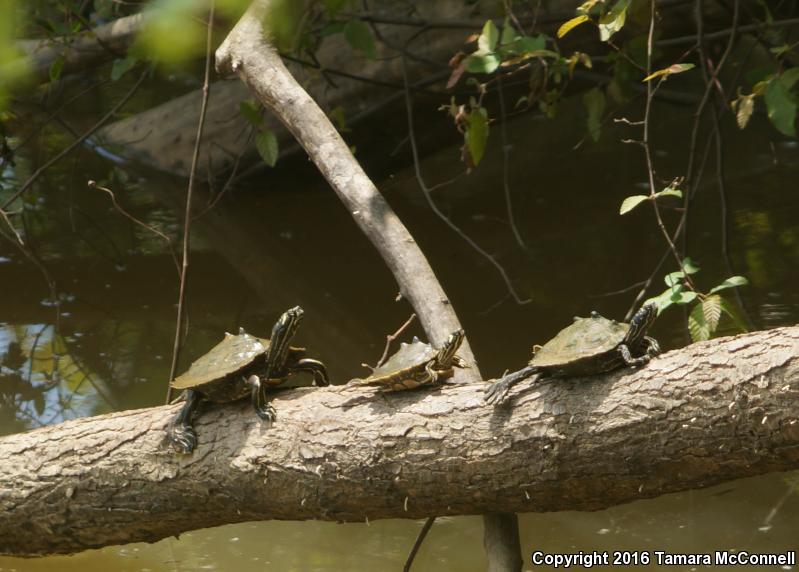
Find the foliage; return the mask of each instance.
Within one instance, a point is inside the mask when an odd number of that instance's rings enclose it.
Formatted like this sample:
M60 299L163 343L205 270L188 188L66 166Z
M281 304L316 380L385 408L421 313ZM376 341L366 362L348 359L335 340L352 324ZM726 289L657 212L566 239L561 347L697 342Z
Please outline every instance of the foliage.
M705 293L698 291L691 277L700 271L696 265L687 257L682 260L682 269L664 276L664 281L667 287L660 295L650 298L647 302L656 302L660 312L673 305L683 305L691 308L688 320L689 330L693 341L700 341L710 339L717 330L722 313L728 316L740 331L748 330L730 302L718 292L748 284L747 279L741 276L731 276Z
M0 4L0 112L5 109L9 88L24 79L28 71L27 62L21 56L14 43L17 38L17 34L21 27L21 13L17 4L16 0L3 0Z
M591 69L598 60L603 68L612 72L612 80L587 90L582 95L588 137L595 142L600 139L604 122L619 110L611 107L624 104L642 91L641 84L646 85L647 111L643 122L622 121L631 126L646 126L650 104L663 83L676 76L687 76L678 87L703 81L707 89L696 115L697 127L702 112L712 113L721 121L733 121L743 130L762 104L771 123L780 134L796 138L796 117L799 112L799 68L792 67L798 43L789 43L784 30L776 25L768 4L761 3L766 19L758 33L758 41L771 50L771 66L745 61L726 62L739 35L715 35L698 47L671 50L658 48L658 17L649 11L656 3L644 0L586 0L577 8L575 16L561 24L554 38L528 31L523 33L514 27L519 20L509 11L501 25L495 20L486 20L480 32L469 39L473 46L470 52L456 56L450 63L452 70L448 87L453 87L466 77L466 85L476 85L478 97L469 98L469 104L459 104L454 98L448 109L465 138L464 160L470 170L476 166L485 151L482 122L474 123L480 128L473 134L469 130L474 122L468 121L477 111L492 124L491 113L483 104L483 96L504 78L528 74L530 90L516 105L534 106L551 118L556 116L559 102L579 66ZM624 142L641 144L647 151L650 193L627 196L618 210L624 216L646 202L653 207L660 229L682 269L665 276L667 289L654 298L662 311L672 305L689 306L688 327L693 340L709 339L718 331L720 322L727 320L730 326L743 331L746 327L735 306L725 295L727 290L748 284L745 277L732 276L706 291L699 290L691 276L699 270L687 257L683 258L673 243L684 230L681 222L671 238L659 210L679 205L677 212L686 212L697 191L698 182L689 165L686 177L694 176L693 181L680 177L656 190L658 183L655 161L651 158L645 127L644 141L628 140ZM571 34L587 34L592 32L610 48L607 54L596 56L579 52L565 53L557 43ZM731 76L733 82L744 78L752 87L747 90L738 85L736 99L724 101L726 91L732 88L722 84L721 65L742 68ZM716 42L700 77L693 61L711 46L711 41ZM690 154L698 153L693 141ZM756 19L750 11L746 16Z
M647 195L633 195L625 198L621 205L619 214L623 215L630 212L643 202L648 201L656 201L660 198L670 196L680 198L684 197L682 192L678 187L681 182L679 179L672 182L673 183L661 191Z
M240 112L244 118L248 121L255 130L255 145L258 152L261 157L266 164L272 167L276 164L279 154L279 145L276 135L267 126L260 112L260 106L253 102L245 101L240 104Z

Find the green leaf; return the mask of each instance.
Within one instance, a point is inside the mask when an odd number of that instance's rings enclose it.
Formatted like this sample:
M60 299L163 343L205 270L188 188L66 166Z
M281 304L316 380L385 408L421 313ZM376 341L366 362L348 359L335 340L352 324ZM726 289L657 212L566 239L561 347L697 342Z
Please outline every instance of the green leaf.
M681 63L679 64L674 64L666 68L654 72L643 79L642 82L647 82L654 78L662 76L665 78L671 75L684 72L694 68L696 64L688 63Z
M66 59L62 56L58 56L52 63L49 68L49 77L50 81L55 82L60 78L63 68Z
M664 277L664 281L666 285L672 288L678 287L682 288L682 282L685 277L685 273L682 271L677 271L668 274Z
M520 37L516 30L510 23L507 17L503 25L500 41L500 44L504 46L508 46L512 44L517 41Z
M474 166L479 164L484 154L489 132L487 113L485 108L480 107L473 110L469 116L468 127L465 133L465 137L469 152Z
M599 21L600 40L604 42L608 41L614 34L623 28L626 20L626 13L631 0L619 0L608 13L602 16Z
M691 258L686 257L683 259L682 266L683 272L690 275L696 274L701 269L694 264Z
M256 136L255 141L256 147L263 161L270 166L274 166L276 164L279 154L278 141L274 133L268 130L261 130Z
M634 195L628 197L624 199L620 208L620 215L623 215L631 211L641 203L649 199L649 196L643 195Z
M711 294L718 292L725 289L747 285L749 282L745 277L741 276L732 276L720 284L710 290Z
M121 59L116 59L113 63L110 76L112 81L116 81L133 68L138 61L138 58L129 56Z
M799 68L790 68L780 75L780 81L784 84L786 88L791 89L794 85L799 79Z
M499 33L492 20L487 20L478 39L478 52L484 54L490 53L495 50L499 37Z
M254 102L248 101L242 101L239 106L240 113L249 123L256 127L261 127L264 123L263 117L260 115L259 108Z
M367 58L374 59L377 55L377 51L371 31L365 22L358 20L350 20L345 26L343 32L346 40L352 48L364 54Z
M349 0L323 0L324 9L328 17L334 16L344 8L349 2Z
M513 46L517 53L526 54L533 52L537 52L545 50L546 44L546 36L542 35L536 36L524 36L517 38L513 44Z
M494 54L479 54L475 53L466 58L464 63L465 63L466 70L472 73L480 73L489 74L495 71L498 67L500 63L500 58Z
M670 306L673 305L672 298L674 294L674 289L669 288L657 296L650 298L644 302L645 304L652 302L657 304L660 313L661 313ZM680 291L682 288L680 286Z
M702 305L701 303L694 306L688 317L688 325L692 341L695 342L706 340L710 338L710 333L702 312Z
M601 122L606 102L604 92L598 88L593 88L584 94L582 100L588 112L587 123L588 131L595 143L600 139L601 133ZM624 202L621 209L624 210Z
M567 21L559 27L557 33L557 37L560 38L564 37L567 34L573 29L583 23L589 21L589 16L582 14L571 19Z
M778 57L779 57L791 51L791 46L784 42L781 46L769 48L769 52Z
M672 188L667 188L659 192L655 193L654 197L674 196L680 198L682 198L683 195L681 190Z
M773 74L773 68L769 66L759 66L749 69L744 75L747 83L754 86L757 83L769 80Z
M769 118L773 125L782 133L788 136L796 137L795 121L797 110L797 103L786 85L778 76L768 82L764 96Z
M697 297L696 292L690 291L678 291L680 292L675 292L671 295L670 299L673 303L678 304L687 304L693 302Z
M695 305L689 315L688 324L692 339L694 342L707 340L711 338L717 329L722 310L722 299L718 296L709 296L699 303Z

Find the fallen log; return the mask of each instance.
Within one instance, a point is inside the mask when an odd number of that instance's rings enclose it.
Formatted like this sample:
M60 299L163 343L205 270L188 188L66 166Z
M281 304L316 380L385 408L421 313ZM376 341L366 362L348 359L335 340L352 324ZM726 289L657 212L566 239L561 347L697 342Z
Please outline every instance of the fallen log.
M114 544L157 540L183 531L235 522L270 519L353 521L480 513L591 510L757 474L799 468L799 325L700 343L662 355L640 370L624 370L592 378L552 379L514 387L510 407L494 408L482 404L483 383L458 384L380 396L363 387L281 390L273 400L280 418L271 428L257 421L246 401L208 409L196 422L200 444L192 456L177 455L160 448L164 431L177 406L164 406L87 418L0 438L0 553L21 556L67 553Z

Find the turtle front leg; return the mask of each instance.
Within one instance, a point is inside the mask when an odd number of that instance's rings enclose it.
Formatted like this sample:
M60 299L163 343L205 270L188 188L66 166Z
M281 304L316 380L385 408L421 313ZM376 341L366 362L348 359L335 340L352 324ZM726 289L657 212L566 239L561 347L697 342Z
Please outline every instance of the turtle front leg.
M294 336L304 313L300 307L296 306L284 312L273 327L270 343L266 356L266 366L263 375L263 384L258 376L251 376L245 381L253 387L252 402L257 414L262 420L273 421L277 418L274 408L268 402L268 397L266 388L270 379L283 378L288 374L286 366L290 348L289 343Z
M618 350L622 358L627 365L633 367L641 366L649 362L655 354L650 354L651 346L648 348L646 353L639 357L632 357L630 349L626 344L620 344ZM654 343L657 347L657 342Z
M319 387L331 385L330 384L329 378L326 367L322 362L314 359L305 358L298 360L297 365L292 368L294 370L306 371L312 374L314 378L314 384Z
M661 353L661 349L657 340L649 336L645 336L643 344L645 348L645 353L651 357L655 357Z
M201 395L197 391L191 390L185 390L185 403L171 424L166 435L167 441L173 445L181 452L185 454L191 454L197 444L197 436L192 424L192 418L198 407L202 399Z
M265 390L265 386L257 375L252 375L244 381L251 386L251 401L256 413L261 420L271 423L276 420L276 411L272 405L268 402L268 395Z
M425 375L421 376L419 380L419 385L429 384L433 384L437 382L439 376L438 372L434 369L435 361L431 361L425 365Z
M533 366L528 366L516 372L507 375L485 388L483 397L485 402L492 405L500 405L505 401L510 390L515 384L525 379L538 372L539 367Z

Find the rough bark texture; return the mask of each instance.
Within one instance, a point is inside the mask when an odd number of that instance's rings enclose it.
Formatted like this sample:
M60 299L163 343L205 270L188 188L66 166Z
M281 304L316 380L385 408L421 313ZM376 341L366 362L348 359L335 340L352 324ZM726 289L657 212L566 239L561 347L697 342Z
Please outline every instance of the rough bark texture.
M493 409L482 404L483 384L472 383L387 395L372 395L368 389L341 387L281 391L273 400L280 417L271 428L259 422L246 402L208 409L198 420L199 447L191 457L162 452L159 445L176 406L165 406L84 419L0 438L0 553L22 555L72 552L111 544L156 540L191 529L241 521L271 519L354 521L516 511L593 510L674 491L707 486L731 479L799 467L799 327L789 327L696 344L658 357L646 368L581 379L554 379L515 387L512 407Z

